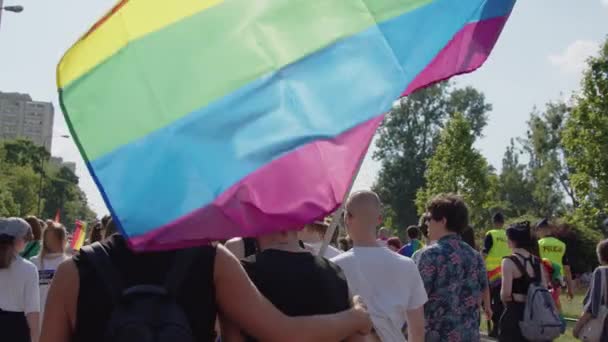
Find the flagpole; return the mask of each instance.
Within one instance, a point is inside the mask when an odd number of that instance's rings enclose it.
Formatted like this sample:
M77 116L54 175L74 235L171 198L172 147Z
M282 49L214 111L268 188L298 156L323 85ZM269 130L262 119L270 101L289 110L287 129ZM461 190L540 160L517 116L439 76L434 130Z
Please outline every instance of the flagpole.
M364 154L360 160L357 167L356 171L350 182L348 189L345 194L340 207L336 210L332 216L331 224L328 228L325 233L323 242L318 254L320 256L324 255L332 238L342 216L343 216L345 203L349 196L355 181L360 171L370 146L374 138L372 137Z

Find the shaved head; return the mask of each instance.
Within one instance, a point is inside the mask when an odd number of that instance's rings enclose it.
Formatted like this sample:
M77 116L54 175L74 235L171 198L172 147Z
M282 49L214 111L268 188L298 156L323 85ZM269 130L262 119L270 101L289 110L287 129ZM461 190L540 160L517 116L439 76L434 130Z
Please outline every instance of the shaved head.
M382 205L379 196L375 193L371 191L359 191L352 194L348 199L345 205L345 219L348 232L355 244L362 242L375 243L376 237L376 229L381 221L381 213Z

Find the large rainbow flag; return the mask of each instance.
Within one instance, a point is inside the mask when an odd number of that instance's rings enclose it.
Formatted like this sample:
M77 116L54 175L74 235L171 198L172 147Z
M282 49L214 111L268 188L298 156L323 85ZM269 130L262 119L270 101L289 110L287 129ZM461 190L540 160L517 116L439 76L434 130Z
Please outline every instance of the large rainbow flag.
M490 54L516 0L122 0L64 55L56 72L63 111L87 165L117 223L135 249L160 249L198 244L202 241L244 236L299 227L335 210L341 203L376 130L395 99L437 81L478 68Z

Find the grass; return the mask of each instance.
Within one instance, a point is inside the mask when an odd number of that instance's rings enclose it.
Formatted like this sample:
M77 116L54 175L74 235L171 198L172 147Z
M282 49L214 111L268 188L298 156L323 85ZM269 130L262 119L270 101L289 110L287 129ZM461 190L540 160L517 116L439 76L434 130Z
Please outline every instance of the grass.
M578 291L575 295L572 301L569 301L565 295L561 295L562 311L566 318L578 319L582 310L582 303L585 295L585 291ZM567 330L562 336L554 341L559 342L569 342L580 341L573 337L572 333L572 329L574 326L574 322L568 322ZM487 333L487 324L485 320L482 320L482 331Z

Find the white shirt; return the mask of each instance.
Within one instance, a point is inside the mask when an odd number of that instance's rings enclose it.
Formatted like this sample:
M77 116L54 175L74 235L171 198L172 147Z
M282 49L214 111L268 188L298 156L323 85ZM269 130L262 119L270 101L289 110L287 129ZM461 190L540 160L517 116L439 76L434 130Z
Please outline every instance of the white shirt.
M333 245L328 245L326 250L323 256L327 259L331 259L341 254L343 252L338 249L332 246ZM310 243L305 243L305 246L308 246L313 254L318 255L319 252L323 243L323 241L318 242Z
M422 279L415 264L411 259L398 254L384 247L356 247L330 260L341 267L345 274L351 294L361 296L369 311L377 333L383 342L404 341L401 329L406 321L406 312L423 306L427 300L427 296Z
M30 313L40 312L40 302L38 282L38 273L36 267L31 262L26 260L18 255L12 262L8 268L4 269L0 269L0 309L7 311Z
M58 267L61 263L69 258L69 256L63 253L55 253L51 254L46 255L42 264L43 268L41 266L40 261L40 257L38 256L32 258L31 261L36 267L38 271L40 291L40 302L41 308L40 313L42 318L43 316L44 309L47 298L48 292L51 282ZM42 324L42 319L40 321Z

